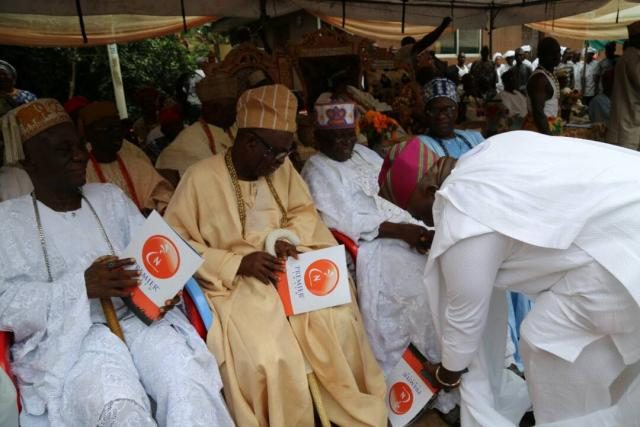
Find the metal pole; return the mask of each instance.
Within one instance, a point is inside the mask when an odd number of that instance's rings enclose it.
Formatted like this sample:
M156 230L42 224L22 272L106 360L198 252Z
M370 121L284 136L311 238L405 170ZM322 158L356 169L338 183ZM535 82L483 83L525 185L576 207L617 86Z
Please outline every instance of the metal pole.
M114 90L114 94L117 108L119 113L120 119L126 119L128 115L121 71L117 45L115 44L109 44L107 47L110 68Z

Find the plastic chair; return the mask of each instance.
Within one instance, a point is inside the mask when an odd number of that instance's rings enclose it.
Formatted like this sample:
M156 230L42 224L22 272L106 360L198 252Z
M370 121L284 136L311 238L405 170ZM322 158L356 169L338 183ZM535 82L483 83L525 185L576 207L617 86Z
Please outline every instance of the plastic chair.
M194 278L191 278L185 286L185 292L183 294L183 298L186 316L197 332L205 341L206 339L207 333L213 322L213 314L207 300L197 282Z
M195 279L191 278L185 286L185 292L183 294L183 298L186 317L193 326L199 336L206 340L207 333L213 322L213 314L203 293ZM19 393L15 376L13 375L10 364L10 348L13 341L13 333L5 331L0 331L0 368L4 370L14 383L16 387L16 392ZM21 408L19 394L17 403L19 411Z

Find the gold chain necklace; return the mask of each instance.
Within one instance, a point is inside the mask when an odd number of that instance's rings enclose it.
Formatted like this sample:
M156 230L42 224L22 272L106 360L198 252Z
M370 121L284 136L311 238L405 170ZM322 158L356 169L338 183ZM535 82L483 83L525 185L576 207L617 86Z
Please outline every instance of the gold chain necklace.
M233 164L231 153L231 149L228 149L225 155L225 162L231 178L235 193L238 212L240 218L242 230L242 237L245 238L246 214L246 209L236 170ZM286 227L288 220L286 210L279 196L276 191L270 176L265 176L268 187L281 213L280 226L282 228Z

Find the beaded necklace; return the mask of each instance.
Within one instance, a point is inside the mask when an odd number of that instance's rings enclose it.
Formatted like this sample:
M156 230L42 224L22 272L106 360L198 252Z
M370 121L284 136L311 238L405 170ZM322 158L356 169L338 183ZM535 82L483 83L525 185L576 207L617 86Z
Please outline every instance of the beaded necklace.
M554 73L552 73L545 69L545 68L541 66L536 69L536 71L539 70L553 82L555 93L559 95L560 93L560 85L558 80Z
M225 163L230 175L235 194L238 212L241 222L242 234L243 240L245 237L246 215L246 208L239 181L232 159L230 148L225 155ZM288 222L287 213L281 200L276 191L270 176L264 176L269 189L281 213L280 226L282 228L286 227Z

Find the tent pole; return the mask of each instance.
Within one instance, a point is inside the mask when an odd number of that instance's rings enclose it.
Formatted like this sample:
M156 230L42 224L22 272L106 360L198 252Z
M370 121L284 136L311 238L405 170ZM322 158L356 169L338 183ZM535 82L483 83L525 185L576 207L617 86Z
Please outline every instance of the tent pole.
M494 18L493 3L492 6L489 10L489 49L490 55L493 54L493 36L494 22Z
M120 119L126 119L128 115L122 77L118 52L117 44L107 44L107 50L109 59L109 63L114 90L114 94L117 108L119 113Z

